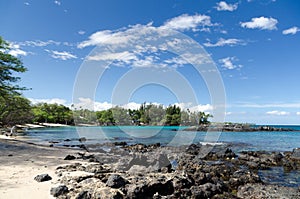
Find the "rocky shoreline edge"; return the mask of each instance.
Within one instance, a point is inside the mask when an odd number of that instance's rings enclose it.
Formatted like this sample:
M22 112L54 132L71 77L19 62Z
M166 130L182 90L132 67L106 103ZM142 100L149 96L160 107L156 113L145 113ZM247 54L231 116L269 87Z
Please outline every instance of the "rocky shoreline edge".
M245 124L219 124L215 125L211 124L213 125L207 125L191 126L184 129L184 131L211 131L230 132L258 132L260 131L267 132L294 131L300 131L293 128L289 128L277 127L265 125L261 126L257 126Z
M197 144L193 144L189 146L175 147L160 146L159 143L150 145L138 144L132 145L122 142L116 142L112 148L108 151L101 150L90 152L81 151L72 154L68 154L65 158L66 164L57 167L55 172L58 178L57 185L51 188L50 193L53 197L64 199L71 198L81 199L96 198L182 198L211 198L215 199L224 198L300 198L300 191L299 182L291 187L269 184L263 181L258 172L261 170L267 170L273 167L281 167L287 172L300 170L300 149L295 149L289 152L243 151L237 154L232 151L227 145L215 146ZM36 176L36 180L40 180L44 176ZM47 180L52 180L46 174L44 174Z

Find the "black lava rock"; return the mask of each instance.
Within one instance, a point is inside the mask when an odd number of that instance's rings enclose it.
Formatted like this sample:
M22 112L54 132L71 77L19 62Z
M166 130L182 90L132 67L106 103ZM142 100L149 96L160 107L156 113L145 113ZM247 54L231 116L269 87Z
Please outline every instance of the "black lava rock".
M52 195L55 197L57 197L64 194L69 192L68 187L64 185L59 185L61 186L51 188L50 193Z
M38 182L42 182L51 180L53 178L47 174L40 174L42 175L38 175L33 179L36 180Z
M72 155L68 155L63 159L66 160L72 160L76 159L76 157Z
M126 182L125 179L120 176L121 175L115 174L111 174L113 175L110 175L106 183L106 185L112 188L119 188L125 186Z

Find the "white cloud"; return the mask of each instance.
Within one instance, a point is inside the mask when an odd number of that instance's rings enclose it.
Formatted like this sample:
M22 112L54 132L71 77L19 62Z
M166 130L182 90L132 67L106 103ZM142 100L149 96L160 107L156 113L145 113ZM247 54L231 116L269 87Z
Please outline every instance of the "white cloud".
M277 26L278 20L273 18L272 17L268 18L261 16L263 17L254 18L250 19L252 20L248 22L241 22L241 27L246 28L254 29L269 30L273 30L277 29L276 24Z
M107 110L116 106L118 106L108 102L101 102L93 101L92 99L88 98L79 98L79 102L74 104L74 107L78 109L85 109L97 111ZM120 107L127 109L139 109L139 108L141 104L133 102L129 102L129 103L122 105L117 105Z
M220 38L215 44L208 42L204 43L204 46L209 47L216 47L228 45L229 46L241 45L245 45L246 43L245 41L238 39L233 38L229 39Z
M14 56L18 56L21 55L26 56L27 54L28 53L20 49L13 49L8 52L8 53Z
M170 66L173 66L175 68L188 64L189 64L186 60L179 56L175 57L173 57L169 59L163 61L166 63Z
M85 31L81 30L80 31L79 29L78 34L83 35L85 34Z
M288 29L282 31L282 34L287 35L288 34L292 34L293 35L300 31L300 29L298 27L294 26L295 27L292 27Z
M219 11L233 11L237 9L238 7L238 3L233 4L229 4L224 1L220 1L222 2L217 3L217 5L216 9Z
M70 53L71 52L61 51L63 52L48 50L44 50L50 53L52 55L50 56L56 59L66 60L71 59L76 59L77 57L77 56Z
M133 102L131 102L122 106L123 108L128 109L136 110L140 108L141 104Z
M132 34L130 34L130 32L132 33L133 28L131 28L124 31L116 31L114 32L110 30L99 31L91 35L88 40L82 42L77 46L80 48L97 45L111 45L128 43L130 39L131 40L134 39L136 33Z
M203 112L207 112L213 110L213 106L209 104L201 105L202 104L189 108L190 111L195 112L199 111Z
M283 111L273 110L275 111L270 111L266 112L266 114L271 115L281 116L285 116L291 114L289 112Z
M46 99L39 99L29 98L29 100L30 100L32 104L44 103L53 104L57 103L58 104L66 105L66 100L58 98Z
M105 102L96 102L89 98L79 98L79 102L74 104L74 108L79 109L85 109L97 111L106 110L113 107L111 103Z
M131 60L136 60L137 58L134 54L127 51L123 51L125 52L113 53L111 53L107 52L102 54L92 55L88 56L87 59L93 61L97 61L106 60L113 61L113 60L126 62L127 63Z
M274 103L272 104L244 104L234 105L237 107L254 108L300 108L300 103L280 103L274 104Z
M192 112L200 112L198 111L205 112L211 111L213 110L213 106L210 104L200 104L195 106L191 104L193 103L175 103L174 105L178 106L179 107L183 110L187 110L188 109Z
M31 4L28 2L24 2L24 5L29 6Z
M177 17L171 19L165 22L162 28L169 28L182 31L189 30L197 31L199 26L211 26L213 25L211 22L210 16L204 15L195 14L197 15L190 15L184 14Z
M180 39L172 37L175 33L174 29L179 30L189 30L196 31L213 25L210 20L210 17L205 15L190 15L184 14L166 21L163 25L156 27L151 23L144 25L139 24L116 30L104 30L93 33L88 39L78 44L77 48L82 48L90 46L99 46L104 47L94 52L86 59L93 61L113 61L114 66L137 67L151 67L155 68L178 67L183 65L192 60L198 63L208 63L209 59L202 54L201 55L194 53L190 55L186 53L187 45L192 45L190 40L183 38ZM181 58L177 57L168 57L168 58L161 56L164 52L168 53L168 50L173 51L175 50L183 52ZM164 38L163 42L159 39Z
M61 2L57 0L55 0L54 3L59 6L61 5Z
M157 63L153 60L155 59L154 56L146 56L142 59L138 59L133 61L132 63L132 67L138 67L142 68L147 67L157 67L162 68L166 66L167 65L165 65L161 63Z
M296 112L296 115L300 115L300 112Z
M62 43L60 42L59 42L51 40L46 41L34 40L36 41L31 41L19 42L18 44L22 46L40 47L42 47L50 45L59 45Z
M20 49L20 45L16 44L10 44L10 51L9 49L8 53L13 56L17 56L21 55L26 56L28 53L25 51Z
M91 35L88 40L81 42L78 46L78 48L82 48L90 46L101 45L117 45L126 44L131 41L135 41L143 37L149 33L155 32L159 34L171 34L171 31L167 31L170 29L184 31L188 30L197 31L201 31L203 28L215 25L211 21L210 16L204 15L194 14L196 15L190 15L184 14L166 21L162 26L156 27L153 26L151 22L146 25L139 24L131 26L114 31L108 30L104 30L96 32Z
M221 66L227 69L230 70L237 68L241 68L243 66L241 65L236 65L232 62L237 61L237 58L235 57L225 57L227 58L219 59L219 63L220 63L223 65Z

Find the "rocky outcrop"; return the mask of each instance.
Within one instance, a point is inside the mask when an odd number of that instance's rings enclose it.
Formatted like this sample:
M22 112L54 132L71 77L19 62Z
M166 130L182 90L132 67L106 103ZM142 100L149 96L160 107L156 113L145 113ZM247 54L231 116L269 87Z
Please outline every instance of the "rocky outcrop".
M299 151L296 149L290 153L267 152L251 152L247 151L236 154L228 145L216 146L204 146L200 144L194 144L180 149L177 147L163 147L157 144L148 146L142 144L130 145L120 143L109 153L85 154L80 154L79 158L88 157L98 159L98 162L91 162L86 158L86 162L72 164L58 167L56 172L60 177L59 182L65 185L65 188L60 187L50 192L61 198L75 198L79 199L98 198L211 198L215 199L222 198L257 198L255 194L260 197L269 196L280 198L287 196L298 198L299 190L293 189L277 188L280 186L269 185L265 184L258 174L259 170L266 169L276 166L284 166L287 161L297 165L299 157ZM84 172L77 176L71 174L79 171ZM291 195L286 195L289 189ZM275 189L281 190L276 194ZM261 186L265 188L262 192Z
M238 198L248 199L257 198L284 199L282 198L291 199L299 199L300 197L300 191L294 188L285 187L281 186L273 185L253 184L246 184L246 185L239 187L237 194Z
M213 131L232 132L252 132L263 131L267 132L282 131L300 131L290 128L279 128L271 126L257 126L246 124L233 123L231 124L226 124L210 125L206 125L192 126L185 129L183 130L188 131Z

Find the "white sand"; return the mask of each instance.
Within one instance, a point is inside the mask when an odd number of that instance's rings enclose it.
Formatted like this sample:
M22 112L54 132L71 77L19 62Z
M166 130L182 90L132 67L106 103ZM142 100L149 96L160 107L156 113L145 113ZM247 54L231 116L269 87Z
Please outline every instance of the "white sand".
M53 198L50 194L51 187L57 186L57 177L54 170L60 165L65 164L69 164L75 161L67 161L63 160L66 155L70 154L74 154L79 151L73 150L61 149L31 145L17 141L12 139L10 140L0 139L0 199L14 199L27 198L34 199ZM52 178L52 180L44 182L38 182L34 180L34 177L40 174L49 174Z

